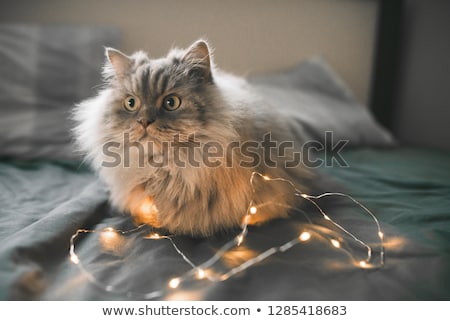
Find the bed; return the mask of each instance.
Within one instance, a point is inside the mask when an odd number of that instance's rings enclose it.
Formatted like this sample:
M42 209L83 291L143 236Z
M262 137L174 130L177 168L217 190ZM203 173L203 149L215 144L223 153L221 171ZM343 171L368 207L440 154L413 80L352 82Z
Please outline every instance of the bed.
M312 58L291 69L248 79L253 85L270 99L282 100L292 108L286 116L287 126L296 135L323 142L325 131L333 131L335 141L348 141L340 156L345 163L327 163L327 147L317 153L317 160L323 160L316 170L326 179L330 191L348 194L368 208L381 223L379 232L373 220L349 199L331 198L319 204L328 216L359 237L374 245L374 268L356 266L365 253L322 221L308 222L303 214L295 213L289 218L250 228L240 247L231 247L211 268L224 274L236 267L244 267L221 282L199 277L177 285L172 282L215 256L223 245L239 236L240 230L207 238L179 236L157 237L151 227L134 225L130 218L109 206L107 189L73 151L67 118L71 105L91 95L99 79L99 70L103 57L99 45L117 46L120 37L116 29L108 28L5 25L0 29L0 99L2 114L0 121L0 207L0 300L368 300L448 300L450 275L450 152L401 146L374 119L368 109L358 103L341 79L323 59ZM282 247L306 228L312 233L291 247ZM246 262L273 248L277 251L245 267ZM311 107L306 116L294 106L299 100ZM303 209L312 216L315 207ZM381 230L383 247L378 243Z

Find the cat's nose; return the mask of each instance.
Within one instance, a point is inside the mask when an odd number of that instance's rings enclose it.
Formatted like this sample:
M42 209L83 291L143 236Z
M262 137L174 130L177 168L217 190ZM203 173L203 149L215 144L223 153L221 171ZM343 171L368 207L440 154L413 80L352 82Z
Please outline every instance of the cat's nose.
M150 120L146 118L141 117L137 119L137 122L143 126L145 128L149 127L147 126L154 122L154 120Z

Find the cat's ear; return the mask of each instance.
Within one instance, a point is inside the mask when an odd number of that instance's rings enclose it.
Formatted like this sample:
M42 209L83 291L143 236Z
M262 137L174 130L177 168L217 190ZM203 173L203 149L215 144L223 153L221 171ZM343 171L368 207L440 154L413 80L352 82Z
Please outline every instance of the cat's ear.
M211 79L211 56L209 47L206 41L202 40L198 40L189 47L186 52L182 58L181 61L185 62L194 67L198 70L202 72L207 79Z
M132 62L130 57L129 57L123 53L118 50L112 48L106 47L105 50L105 54L108 61L112 67L114 71L117 76L122 76L130 67Z

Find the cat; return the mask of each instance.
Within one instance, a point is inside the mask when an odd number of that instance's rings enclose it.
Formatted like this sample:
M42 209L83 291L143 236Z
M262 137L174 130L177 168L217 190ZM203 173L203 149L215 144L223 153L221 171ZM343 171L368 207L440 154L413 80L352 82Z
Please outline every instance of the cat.
M274 143L290 139L282 119L278 117L276 107L267 104L245 79L222 71L215 66L209 44L201 38L186 49L173 48L164 58L152 59L141 50L129 56L115 49L105 48L106 61L103 69L104 86L95 97L83 101L75 106L73 117L76 123L74 134L77 145L109 188L111 203L120 210L131 214L137 224L145 223L177 234L204 237L240 226L251 202L261 204L257 214L251 216L249 224L258 224L274 218L288 217L289 212L285 206L277 206L267 200L274 200L280 204L292 204L297 202L288 184L270 184L258 175L253 178L262 181L251 185L250 180L254 171L270 177L281 177L291 180L304 191L312 176L311 172L301 165L289 168L280 160L292 155L293 151L268 153Z

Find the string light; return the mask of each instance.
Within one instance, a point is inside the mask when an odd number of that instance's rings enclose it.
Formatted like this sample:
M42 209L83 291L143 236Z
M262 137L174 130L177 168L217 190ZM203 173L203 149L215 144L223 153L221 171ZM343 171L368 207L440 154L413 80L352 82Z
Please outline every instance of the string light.
M336 248L340 248L340 246L341 246L339 241L334 239L331 239L330 241L332 245Z
M367 256L365 260L355 261L355 265L364 269L384 266L384 236L377 218L368 208L352 197L343 193L324 193L316 196L303 193L297 189L291 181L281 178L272 178L256 172L251 174L250 183L255 193L254 182L255 175L267 181L280 181L289 184L292 188L295 195L309 201L318 211L324 220L329 222L342 233L367 250ZM298 244L309 241L312 237L313 230L304 230L295 238L279 246L272 247L221 274L215 274L207 272L213 265L223 258L226 253L234 248L239 248L247 235L251 215L257 215L258 209L251 200L247 213L243 217L240 233L216 251L214 255L200 265L195 265L178 247L171 236L163 235L153 232L143 238L153 240L168 240L181 258L192 267L182 275L170 279L167 285L169 289L177 289L186 280L202 280L207 279L213 282L225 281L237 274L264 260L280 252L285 252ZM327 196L335 196L347 198L371 217L377 228L377 233L379 240L379 263L374 264L372 254L372 247L368 245L342 226L330 218L316 201ZM80 229L71 237L69 255L70 261L77 265L88 277L90 281L108 292L123 294L129 297L149 299L163 296L166 290L162 289L146 293L124 292L111 285L105 285L100 282L84 268L75 250L75 241L80 234L87 233L96 233L96 230ZM129 234L140 230L147 225L143 224L131 230L125 231L119 231L110 227L103 229L101 237L108 239L113 239L119 235ZM348 250L342 248L342 243L337 239L322 235L327 238L331 245L335 248L344 250L352 255ZM286 207L286 204L279 204L275 202L269 202L263 205L273 204Z
M367 267L367 262L363 261L360 261L359 263L360 267L365 268Z
M80 261L77 255L72 253L70 255L70 260L75 264L79 264L80 262Z
M200 269L197 269L196 274L197 279L204 279L206 275L206 272L202 269L198 268Z
M146 238L156 240L161 239L161 236L157 233L151 233L151 234L143 238Z
M180 284L181 281L180 278L174 278L170 280L168 286L169 284L169 287L173 289L177 288Z
M244 235L243 234L239 234L241 235L238 235L236 239L238 241L236 242L238 246L241 245L244 239Z
M304 242L308 241L311 237L311 234L308 232L302 232L299 236L299 240L303 242Z

